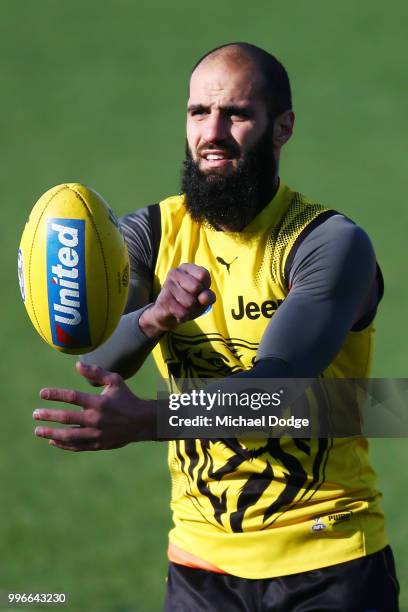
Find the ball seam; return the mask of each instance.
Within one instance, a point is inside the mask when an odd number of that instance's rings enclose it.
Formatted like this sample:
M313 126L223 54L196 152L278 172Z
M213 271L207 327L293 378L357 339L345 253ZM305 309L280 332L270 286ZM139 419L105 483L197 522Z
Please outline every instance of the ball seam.
M99 242L104 267L107 290L106 293L106 307L105 321L104 325L103 332L97 342L91 342L92 345L99 345L101 339L103 339L106 332L108 322L109 312L109 279L105 256L103 245L97 226L94 220L92 212L85 199L82 194L77 191L71 186L67 185L68 189L69 189L78 197L85 207L90 217L91 222L93 226Z
M33 238L31 242L29 255L28 270L29 291L30 301L35 319L37 323L41 335L44 340L48 343L45 333L43 331L37 316L34 303L32 297L31 284L32 286L31 277L31 268L32 252L38 229L41 220L52 200L57 194L69 185L63 184L65 185L61 185L61 189L51 195L49 199L45 205L40 215L34 230L33 234ZM47 288L47 302L48 300L48 286Z

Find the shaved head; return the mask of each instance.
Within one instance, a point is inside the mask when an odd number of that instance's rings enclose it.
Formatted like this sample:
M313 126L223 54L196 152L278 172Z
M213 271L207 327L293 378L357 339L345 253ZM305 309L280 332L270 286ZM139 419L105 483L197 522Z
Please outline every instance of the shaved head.
M251 49L251 48L242 43L233 43L216 49L207 54L196 64L195 68L202 63L207 62L222 61L243 67L252 67L256 66L256 61L255 54Z
M199 66L204 63L222 62L231 67L238 67L245 71L257 71L260 79L260 85L267 104L270 116L273 120L278 115L284 112L292 109L292 99L290 83L288 75L284 67L275 57L259 47L245 42L238 42L222 45L208 52L199 59L192 69L191 76Z

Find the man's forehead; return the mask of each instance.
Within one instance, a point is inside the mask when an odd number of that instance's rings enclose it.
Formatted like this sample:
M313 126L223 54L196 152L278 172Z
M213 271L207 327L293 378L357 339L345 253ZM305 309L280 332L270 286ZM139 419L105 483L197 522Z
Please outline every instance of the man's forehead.
M256 66L247 62L240 64L228 61L215 59L217 60L204 60L194 71L191 77L189 92L191 102L200 101L194 99L201 97L210 97L221 95L229 99L237 101L239 99L249 101L259 97L262 87L262 78Z

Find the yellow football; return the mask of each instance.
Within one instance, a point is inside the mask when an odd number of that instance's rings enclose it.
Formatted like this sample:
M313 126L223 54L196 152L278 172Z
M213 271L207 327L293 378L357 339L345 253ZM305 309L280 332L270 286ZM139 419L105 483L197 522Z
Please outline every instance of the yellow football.
M110 207L98 193L86 186L76 183L68 183L54 187L42 195L35 205L24 228L18 255L18 273L21 292L25 307L33 325L41 336L52 348L66 353L79 354L91 351L108 339L117 325L126 304L129 279L129 261L127 248L116 218Z

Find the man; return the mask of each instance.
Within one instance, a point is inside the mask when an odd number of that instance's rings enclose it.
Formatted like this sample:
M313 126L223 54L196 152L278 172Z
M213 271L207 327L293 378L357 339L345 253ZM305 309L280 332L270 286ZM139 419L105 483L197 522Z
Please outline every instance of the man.
M94 384L105 385L101 396L69 390L43 389L40 397L80 405L83 412L41 409L34 413L37 419L75 425L66 429L39 426L35 433L61 449L74 451L116 448L135 441L156 439L157 402L134 397L121 378L132 376L152 349L158 366L165 378L216 377L368 377L372 346L372 324L382 292L381 277L369 239L363 231L344 216L308 200L279 182L278 171L281 149L290 138L294 122L289 81L285 69L272 55L252 45L240 42L215 49L199 60L191 75L187 113L187 150L183 173L183 195L172 197L122 219L131 259L131 289L127 311L114 335L103 347L83 359L77 370ZM170 534L167 611L244 610L250 611L397 610L398 589L391 551L387 543L374 475L367 458L367 442L363 439L273 439L247 443L240 440L178 440L170 443L169 463L172 476L172 507L175 525Z

